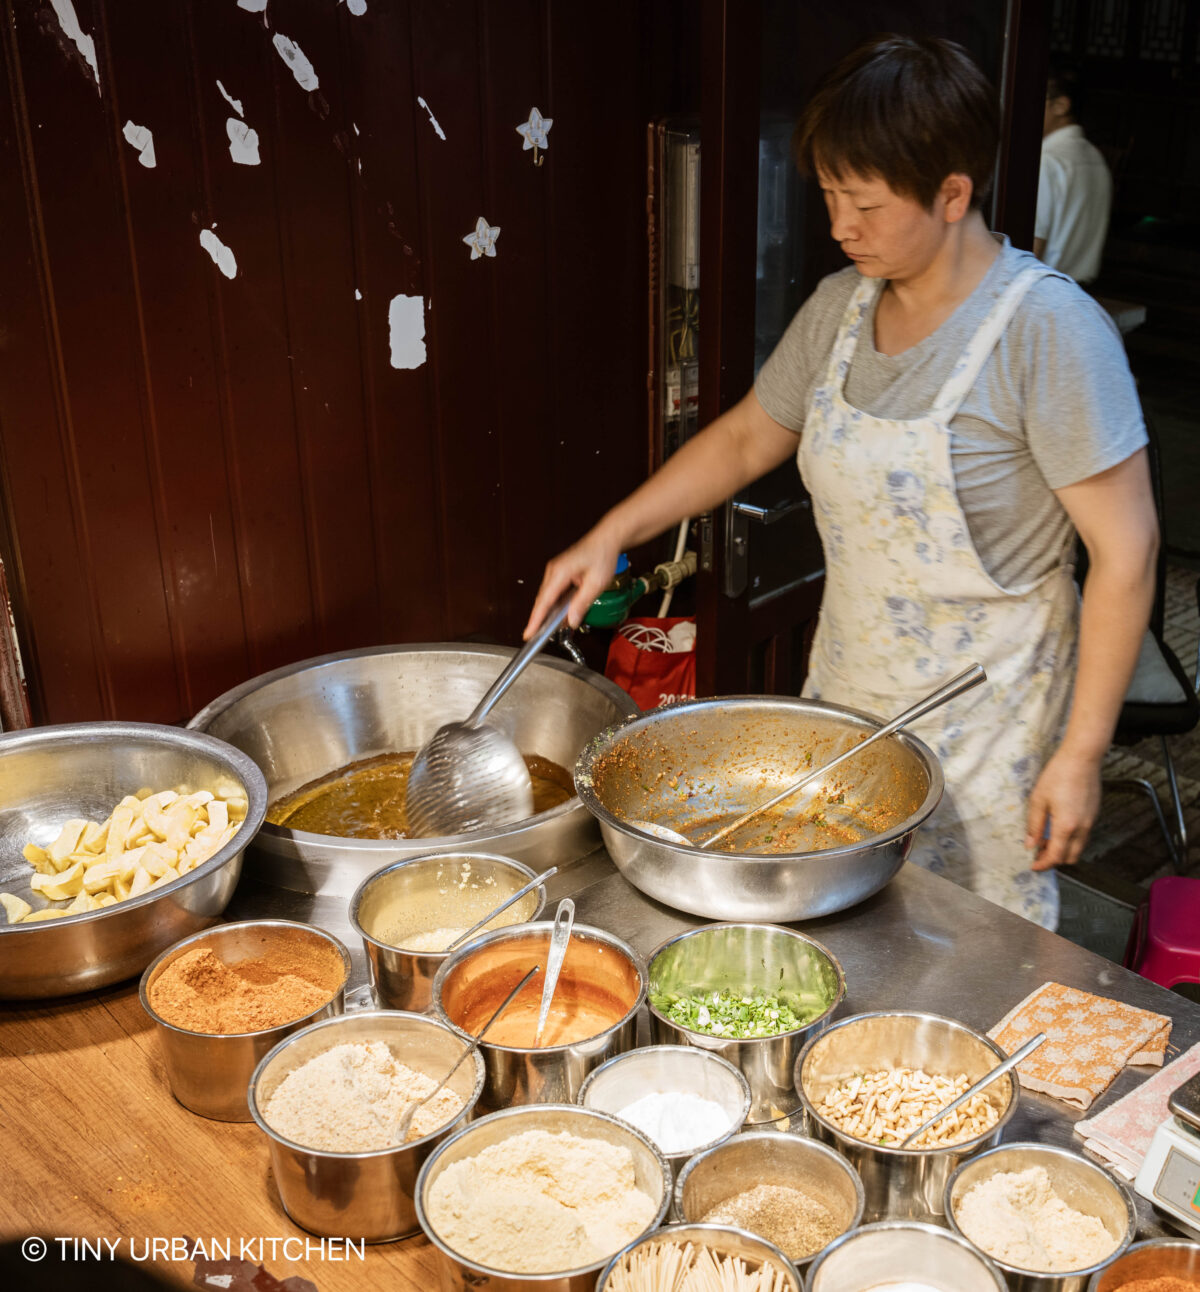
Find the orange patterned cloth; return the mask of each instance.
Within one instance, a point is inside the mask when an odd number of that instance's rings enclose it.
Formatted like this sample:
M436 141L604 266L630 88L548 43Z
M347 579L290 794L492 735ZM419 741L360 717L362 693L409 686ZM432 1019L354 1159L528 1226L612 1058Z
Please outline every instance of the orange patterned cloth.
M1046 1032L1047 1040L1016 1069L1023 1086L1043 1092L1085 1110L1127 1064L1162 1066L1171 1029L1171 1018L1049 981L1021 1002L987 1034L1008 1054L1039 1032Z

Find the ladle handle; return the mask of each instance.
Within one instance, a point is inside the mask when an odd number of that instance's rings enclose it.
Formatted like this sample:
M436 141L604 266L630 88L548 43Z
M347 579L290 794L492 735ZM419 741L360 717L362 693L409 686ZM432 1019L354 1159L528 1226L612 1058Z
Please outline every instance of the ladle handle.
M577 589L573 587L560 597L541 626L513 657L483 697L467 720L467 725L472 727L480 724L532 659L566 620L571 600Z
M564 960L573 927L575 909L573 900L565 897L559 904L556 912L547 961L547 968L534 1043L535 1048L539 1043L546 1022Z
M700 850L704 850L741 827L745 823L795 794L811 781L832 771L873 743L888 736L985 680L986 672L980 664L976 663L912 706L866 738L831 761L810 772L769 800L747 811L697 845Z
M452 951L465 942L494 919L523 897L557 873L558 868L553 866L529 881L502 903L469 928L447 946L446 951Z
M500 1015L540 970L540 966L534 965L524 976L494 1012L481 1029L473 1038L437 1086L424 1097L409 1108L399 1127L398 1140L400 1144L406 1143L411 1125L417 1111L434 1097L449 1081L464 1061L475 1052L488 1031Z
M983 1089L1015 1067L1042 1044L1047 1039L1045 1033L1039 1033L1031 1039L1005 1060L987 1073L953 1101L924 1122L901 1142L899 1148L906 1148L915 1140Z

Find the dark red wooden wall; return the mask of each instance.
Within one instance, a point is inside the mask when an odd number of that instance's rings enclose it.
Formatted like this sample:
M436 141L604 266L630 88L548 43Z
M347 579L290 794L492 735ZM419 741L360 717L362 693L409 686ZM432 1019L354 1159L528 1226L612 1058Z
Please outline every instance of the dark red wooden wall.
M307 655L382 642L518 636L544 559L642 476L646 464L644 127L661 102L671 44L668 7L613 0L599 7L562 0L369 0L360 16L339 0L272 0L257 14L230 0L73 0L81 31L94 40L99 84L50 0L2 0L0 128L0 540L38 720L181 719L239 680ZM399 293L424 298L427 362L409 371L389 365L388 302ZM260 166L231 160L220 80L260 138ZM271 42L281 32L311 59L320 87L306 92ZM516 131L534 105L553 122L541 167ZM494 257L472 261L463 240L481 216L502 229ZM237 277L225 278L198 241L209 228L236 254ZM127 120L152 130L157 166L148 170L122 134ZM439 138L417 97L423 96L447 137Z

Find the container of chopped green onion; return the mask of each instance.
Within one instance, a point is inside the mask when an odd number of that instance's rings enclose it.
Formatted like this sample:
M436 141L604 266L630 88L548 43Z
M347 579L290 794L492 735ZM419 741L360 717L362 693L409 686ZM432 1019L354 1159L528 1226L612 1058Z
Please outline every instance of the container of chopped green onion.
M836 958L820 943L797 930L769 924L727 923L705 926L667 941L654 952L649 963L650 1032L654 1044L689 1044L715 1052L739 1068L750 1083L752 1097L749 1124L761 1124L788 1117L800 1107L792 1078L793 1063L805 1043L828 1023L845 995L844 975Z

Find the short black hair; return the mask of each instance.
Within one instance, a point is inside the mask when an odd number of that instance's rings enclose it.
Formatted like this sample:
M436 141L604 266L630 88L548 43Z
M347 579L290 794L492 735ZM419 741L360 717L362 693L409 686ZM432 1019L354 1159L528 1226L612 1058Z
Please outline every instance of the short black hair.
M1055 58L1051 60L1048 73L1047 94L1048 99L1064 96L1071 101L1071 114L1077 117L1081 92L1080 72L1077 65L1064 59Z
M999 113L996 95L983 72L960 45L942 38L888 35L872 39L841 60L800 116L793 140L795 157L802 173L810 177L822 169L840 180L847 172L882 179L894 190L930 209L943 182L950 174L967 174L973 185L971 208L982 206L990 191L999 139Z

